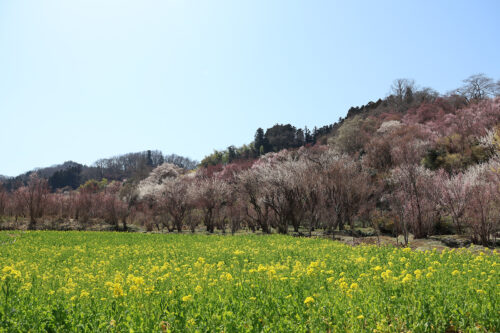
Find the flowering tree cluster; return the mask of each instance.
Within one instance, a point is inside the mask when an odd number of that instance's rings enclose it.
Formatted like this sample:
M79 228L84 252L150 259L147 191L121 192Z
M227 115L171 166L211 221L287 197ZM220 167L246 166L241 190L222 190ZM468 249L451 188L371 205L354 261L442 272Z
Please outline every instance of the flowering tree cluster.
M9 193L0 186L0 215L29 220L29 228L35 228L41 219L76 220L83 228L98 220L105 221L117 229L132 223L145 225L149 229L175 231L203 229L211 233L217 230L235 232L242 227L265 233L311 232L320 228L326 233L347 229L352 233L358 224L370 224L379 230L402 235L407 243L410 233L419 238L427 237L443 229L443 225L451 224L455 233L469 235L474 242L489 246L499 231L500 215L500 99L479 99L473 102L459 103L453 97L426 99L403 113L399 110L363 116L361 111L343 123L327 141L328 145L307 146L265 154L254 160L235 159L232 163L209 165L191 171L170 163L158 164L142 181L128 180L111 182L91 180L72 191L50 192L47 181L34 173L26 184Z

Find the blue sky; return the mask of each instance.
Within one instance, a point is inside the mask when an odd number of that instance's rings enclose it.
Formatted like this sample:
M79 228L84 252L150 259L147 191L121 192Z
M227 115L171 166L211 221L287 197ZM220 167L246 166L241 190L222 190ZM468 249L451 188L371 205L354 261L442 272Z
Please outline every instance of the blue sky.
M0 0L0 174L13 176L31 169L71 160L88 164L99 158L130 152L155 149L199 159L217 149L250 142L257 127L267 128L277 123L290 123L298 127L330 124L346 114L348 108L385 96L393 79L402 77L413 78L420 86L431 86L442 93L455 88L469 75L482 72L496 79L500 78L500 1L331 1L255 0L243 1L135 0L71 0L47 1Z

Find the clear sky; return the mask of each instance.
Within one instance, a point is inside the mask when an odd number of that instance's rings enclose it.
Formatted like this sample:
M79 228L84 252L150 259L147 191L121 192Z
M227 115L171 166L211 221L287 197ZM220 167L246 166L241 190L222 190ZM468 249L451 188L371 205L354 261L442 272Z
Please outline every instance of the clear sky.
M13 176L34 168L52 165L69 160L89 164L100 158L136 151L155 149L199 159L217 149L251 142L257 127L267 128L277 123L290 123L298 127L330 124L346 114L348 108L385 96L393 79L402 77L415 79L417 84L445 92L457 87L469 75L481 72L496 79L500 78L500 1L389 1L197 0L126 1L122 0L0 0L0 174Z

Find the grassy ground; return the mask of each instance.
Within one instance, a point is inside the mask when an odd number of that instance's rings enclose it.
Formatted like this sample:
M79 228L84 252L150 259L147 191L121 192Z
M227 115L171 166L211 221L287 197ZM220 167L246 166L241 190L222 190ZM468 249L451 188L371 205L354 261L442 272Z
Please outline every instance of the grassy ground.
M499 300L499 258L496 252L473 253L469 250L417 251L406 248L367 245L353 246L325 239L282 236L239 235L234 237L194 235L92 232L0 232L0 331L134 331L138 332L187 331L282 331L421 332L500 331Z
M38 230L77 231L113 231L116 227L100 220L89 221L84 225L73 219L56 220L40 220L37 225ZM400 246L404 243L402 235L397 238L388 235L356 237L350 236L345 232L337 232L333 235L326 235L323 229L318 229L313 231L311 236L317 238L330 238L350 245L369 244ZM422 251L436 249L440 251L444 249L451 248L449 243L445 239L458 239L460 244L451 247L466 247L473 251L481 251L486 249L481 246L467 244L467 237L455 235L443 235L432 237L425 239L415 239L410 234L408 247ZM0 217L0 230L26 230L29 222L26 218L19 218L18 222L10 218ZM148 231L143 227L133 224L128 224L128 231L133 232L148 233L168 233L168 229ZM355 229L359 234L370 235L376 235L375 229L368 227L360 227ZM310 232L306 229L300 228L300 234L296 234L290 227L289 234L291 235L308 237ZM249 234L262 235L261 231L252 232L247 229L243 229L236 232L235 235L251 235ZM195 231L196 234L208 234L204 228L200 226ZM215 230L214 235L232 235L228 229L225 234L220 230ZM190 230L185 230L183 233L190 234Z

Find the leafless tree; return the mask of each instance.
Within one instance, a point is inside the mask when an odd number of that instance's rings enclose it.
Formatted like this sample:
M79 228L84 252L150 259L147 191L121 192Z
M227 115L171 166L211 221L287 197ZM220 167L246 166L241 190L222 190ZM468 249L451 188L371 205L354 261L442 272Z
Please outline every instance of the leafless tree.
M262 179L259 174L259 170L255 168L242 172L239 176L238 183L241 189L240 195L242 200L248 202L244 207L245 211L248 218L251 222L249 227L255 230L255 226L259 228L265 233L271 233L271 228L270 224L271 214L270 208L266 203L264 199L264 188L265 184L262 183Z
M46 201L49 190L47 180L39 177L36 173L30 174L30 178L27 185L18 189L15 193L19 200L19 201L23 203L28 213L30 220L28 227L31 230L35 229L36 225L37 219L42 216Z
M196 181L190 188L192 197L195 204L202 212L203 216L202 218L208 232L213 233L219 218L221 217L222 210L228 203L229 198L228 197L230 193L228 184L221 180L207 177L198 179Z
M402 78L394 80L390 88L390 95L388 99L389 102L394 105L397 111L403 111L404 107L411 103L413 100L414 96L413 96L416 89L414 80L410 79Z
M5 211L7 204L7 193L3 187L3 185L0 181L0 216L2 216L5 212Z
M398 167L393 170L392 174L391 181L394 186L393 196L393 200L395 211L399 212L400 218L404 220L402 223L410 226L415 238L425 238L431 233L434 226L434 222L436 210L434 186L431 172L413 161L420 154L416 151L423 147L418 147L419 143L412 143L395 150L395 160L401 161Z
M498 82L496 84L493 79L488 77L481 73L472 75L466 79L463 80L464 85L456 90L456 93L465 97L468 102L477 101L485 99L489 97L493 97L500 94L500 88Z
M188 193L189 185L188 180L181 178L173 178L166 181L159 197L160 205L165 210L173 224L172 229L175 228L179 232L181 232L186 218L190 211L192 204Z

